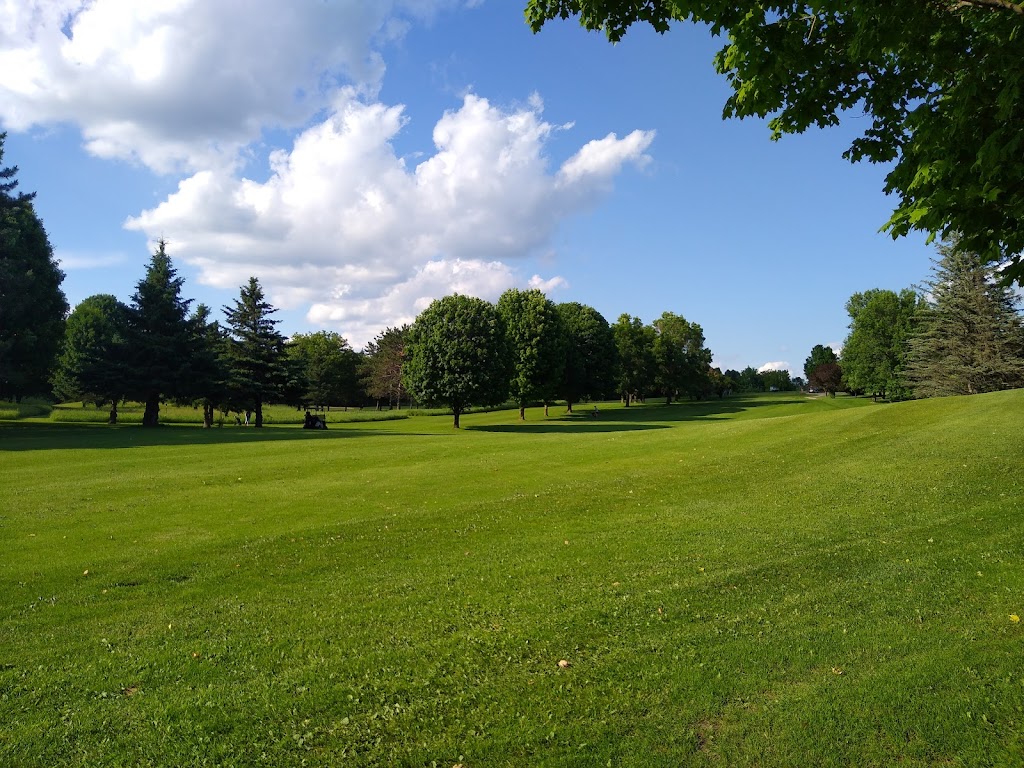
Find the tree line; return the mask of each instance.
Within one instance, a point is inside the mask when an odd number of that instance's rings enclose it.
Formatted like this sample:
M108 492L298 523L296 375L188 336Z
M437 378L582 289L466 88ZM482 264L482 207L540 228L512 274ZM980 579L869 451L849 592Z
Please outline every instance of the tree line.
M496 304L457 294L433 302L411 325L383 330L362 352L356 352L341 335L325 331L284 337L257 278L251 277L232 304L223 307L224 323L212 319L209 307L182 297L183 284L161 240L127 305L108 293L87 297L70 313L52 381L58 399L110 405L109 423L117 423L117 404L129 400L144 403L143 426L157 426L161 402L192 403L203 408L205 426L212 425L216 412L254 412L256 427L263 426L263 406L272 402L307 407L384 405L401 408L403 402L450 408L456 421L469 407L516 403L523 419L528 406L564 401L569 411L580 401L620 396L627 405L657 393L667 399L708 397L723 376L713 368L701 326L668 311L649 325L627 314L611 325L594 308L577 303L554 304L538 290L509 289Z
M953 238L939 246L931 278L919 289L888 290L876 289L853 294L846 304L851 326L840 355L828 346L816 345L807 359L804 368L809 384L833 396L838 390L892 400L949 395L964 395L1024 387L1024 327L1017 297L997 268Z

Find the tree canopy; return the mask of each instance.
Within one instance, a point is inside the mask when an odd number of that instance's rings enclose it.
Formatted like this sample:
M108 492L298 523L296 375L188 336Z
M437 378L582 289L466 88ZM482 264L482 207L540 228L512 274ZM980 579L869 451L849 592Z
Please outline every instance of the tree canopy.
M495 307L483 299L457 294L433 301L417 318L409 332L404 376L407 388L422 402L449 407L453 411L455 429L460 427L460 415L471 405L486 406L501 404L508 395L510 368L504 324Z
M655 366L654 379L666 397L666 404L670 404L673 398L683 394L698 399L710 388L710 368L712 353L704 346L705 340L701 325L690 322L680 315L670 312L665 312L651 324L655 335L653 349Z
M883 190L899 201L885 228L896 238L918 229L944 238L959 231L963 246L989 262L1009 261L1005 275L1022 283L1024 272L1024 134L1020 129L1024 106L1024 5L1008 0L821 0L814 2L696 0L529 0L525 18L536 32L550 19L577 16L585 28L604 31L611 41L620 40L632 24L644 21L663 34L676 20L707 24L714 35L726 33L728 41L714 59L715 68L726 77L733 91L724 108L725 117L768 117L771 138L837 124L845 111L867 117L864 131L843 155L851 161L893 162Z
M612 393L616 386L617 352L614 335L606 319L595 308L575 302L568 302L557 305L567 338L565 364L557 394L566 401L568 411L572 413L572 406L585 398L598 398Z
M295 360L301 370L305 390L298 395L304 403L322 406L339 405L343 406L356 405L361 399L359 376L361 356L353 350L346 339L336 332L320 331L306 334L294 334L288 341L289 356Z
M565 353L566 345L565 330L556 305L538 289L522 290L513 288L506 291L499 298L497 310L505 325L512 370L509 387L511 397L519 405L520 419L525 419L525 408L529 403L538 401L547 402L554 399L565 368Z
M2 167L5 133L0 133L0 397L11 397L19 401L25 395L48 394L50 390L50 376L64 333L64 318L68 310L66 298L60 287L65 274L58 268L46 231L32 204L35 195L18 192L17 167Z
M987 392L1024 386L1024 330L1016 299L1011 290L997 282L992 270L976 254L960 250L956 242L939 246L940 259L935 264L933 278L926 284L928 300L921 315L919 328L910 342L906 375L916 395L924 397Z
M915 329L921 299L915 291L906 288L899 293L889 290L874 289L854 294L847 302L846 309L851 319L850 332L843 346L841 364L845 379L851 390L891 399L901 399L911 395L904 375L909 340Z
M129 374L127 363L128 347L128 321L129 309L112 295L101 294L88 297L78 304L67 319L65 339L54 377L54 391L60 399L91 401L97 404L110 403L109 423L117 423L117 404L127 393Z
M653 386L656 369L654 350L656 333L653 327L645 325L640 318L623 313L612 327L618 355L618 387L620 395L627 407L632 401L645 399L648 390Z
M828 363L836 363L838 360L838 356L831 346L827 346L819 344L813 347L810 354L806 359L804 365L804 372L808 379L811 379L816 368L821 365Z

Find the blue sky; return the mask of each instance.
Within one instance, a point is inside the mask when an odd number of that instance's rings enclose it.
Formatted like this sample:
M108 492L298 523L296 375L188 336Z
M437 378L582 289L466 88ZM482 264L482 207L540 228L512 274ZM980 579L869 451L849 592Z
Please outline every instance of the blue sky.
M623 311L649 321L669 310L701 324L717 364L726 369L777 363L799 374L813 344L840 344L847 332L844 302L856 290L910 287L926 278L934 250L920 237L895 241L879 231L895 203L881 193L886 167L846 163L840 155L868 120L852 112L839 128L771 141L763 120L721 120L728 87L711 65L720 43L699 27L679 26L663 37L638 27L616 46L568 20L531 34L517 2L437 0L332 0L322 3L248 2L185 0L125 4L111 0L18 0L0 26L0 122L8 132L4 164L18 164L22 189L38 191L37 205L66 273L64 288L72 304L101 291L129 300L157 238L164 236L190 296L215 308L231 302L251 274L260 278L287 333L325 328L341 332L358 348L385 326L411 321L429 300L456 290L493 300L508 287L540 286L554 300L590 303L612 323Z

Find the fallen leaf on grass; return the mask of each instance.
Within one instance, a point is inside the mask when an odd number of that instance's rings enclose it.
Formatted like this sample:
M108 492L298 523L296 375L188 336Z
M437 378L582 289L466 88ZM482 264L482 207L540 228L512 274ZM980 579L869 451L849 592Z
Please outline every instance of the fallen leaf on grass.
M841 676L845 674L844 670L838 667L832 667L832 672L834 675Z
M1010 614L1009 618L1012 623L1019 623L1020 619L1019 615L1015 614Z
M122 689L122 694L127 697L133 696L138 690L138 686L130 686Z
M571 667L571 662L565 659L558 660L558 667L562 669L566 669Z

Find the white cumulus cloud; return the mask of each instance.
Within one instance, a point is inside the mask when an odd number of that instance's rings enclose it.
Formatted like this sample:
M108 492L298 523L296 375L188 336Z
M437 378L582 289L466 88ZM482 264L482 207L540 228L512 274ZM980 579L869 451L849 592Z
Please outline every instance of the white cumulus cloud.
M758 373L762 373L773 370L780 371L790 371L791 367L789 361L771 361L760 366L757 370Z
M588 143L558 168L551 168L544 149L554 127L542 119L540 99L534 98L524 107L505 111L473 93L437 121L433 131L434 152L412 167L394 151L393 140L408 122L403 107L366 100L352 88L339 90L329 117L298 135L290 151L279 150L270 156L270 177L263 183L240 177L227 168L201 171L183 180L168 199L126 222L128 227L171 240L173 255L198 268L201 282L230 289L257 274L275 302L286 308L310 305L309 322L339 327L358 347L386 324L410 321L431 299L456 291L491 298L518 283L553 290L567 285L562 276L521 279L509 262L528 257L546 245L562 219L591 208L605 197L614 176L627 164L644 166L654 132L636 131L621 139L607 138Z
M379 48L402 35L408 20L426 17L443 8L458 5L457 0L328 0L293 2L281 0L173 0L134 2L120 0L0 0L0 122L14 130L65 122L79 125L89 150L102 157L132 158L162 172L182 166L193 170L234 160L240 149L259 137L263 127L300 127L326 106L339 84L358 84L364 92L374 92L385 70Z

